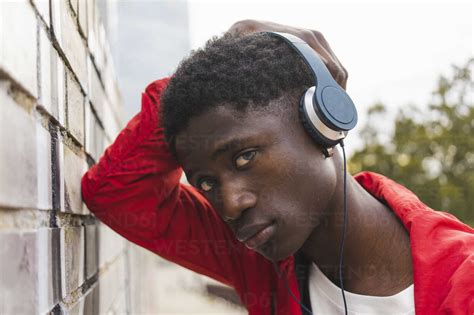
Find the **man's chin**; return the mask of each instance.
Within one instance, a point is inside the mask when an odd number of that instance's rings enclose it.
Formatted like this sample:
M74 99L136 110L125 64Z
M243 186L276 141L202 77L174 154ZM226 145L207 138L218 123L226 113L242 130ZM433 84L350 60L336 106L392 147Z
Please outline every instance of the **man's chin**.
M267 259L273 262L278 262L283 260L287 258L292 255L292 253L284 250L273 244L267 244L261 248L255 249L255 250Z

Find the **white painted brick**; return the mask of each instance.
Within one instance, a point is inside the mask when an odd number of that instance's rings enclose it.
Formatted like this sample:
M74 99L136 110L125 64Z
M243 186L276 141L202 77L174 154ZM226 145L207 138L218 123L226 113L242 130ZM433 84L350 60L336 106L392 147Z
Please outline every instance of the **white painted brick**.
M81 194L81 180L82 176L87 169L87 164L82 158L78 156L71 150L65 145L63 145L64 151L64 167L62 168L62 172L64 175L64 187L65 211L74 213L83 214L83 208Z
M85 294L84 299L84 313L82 314L99 314L99 302L100 298L99 294L100 294L99 286L100 284L96 282Z
M66 0L57 0L52 2L53 22L53 29L57 40L71 65L74 72L77 76L82 87L85 89L87 88L86 57L86 47L78 31L78 27L73 13L69 8Z
M51 138L49 133L40 124L36 124L36 152L37 178L37 208L48 210L52 209L52 180L51 157Z
M36 149L37 143L44 144L48 142L49 134L43 128L37 127L37 123L27 111L14 102L7 93L9 84L4 81L0 81L0 101L2 105L2 113L0 117L0 163L0 205L11 207L36 208L38 204L38 161L40 161L42 169L39 171L42 177L41 181L45 180L48 175L48 171L44 169L47 157L43 156L36 158ZM42 190L40 199L43 206L47 206L44 202L44 190ZM39 149L37 154L47 154Z
M99 283L86 293L84 304L84 314L125 314L124 309L119 301L115 304L123 311L119 312L114 312L114 301L121 298L125 300L123 290L125 282L125 274L123 268L123 257L119 259L112 265L101 273L98 280Z
M105 264L109 263L115 259L119 255L124 251L125 245L125 239L117 233L104 224L100 222L98 226L99 247L98 251L99 255L99 269L103 267Z
M121 279L122 281L121 286L116 295L113 301L111 306L107 312L107 313L114 314L126 314L127 312L126 303L127 299L126 295L127 291L123 285L123 281L124 277L122 272L121 274Z
M61 229L61 264L62 296L63 298L83 284L84 280L84 227L66 227Z
M56 64L56 76L54 96L56 99L57 109L59 121L62 126L66 125L66 117L65 113L66 107L66 90L65 83L66 85L65 70L65 66L62 60L55 51L55 56L58 56L55 58Z
M78 84L70 74L68 70L66 74L67 85L66 83L67 89L67 127L77 140L82 144L84 143L84 96L82 93Z
M96 273L98 269L98 253L99 247L98 240L99 242L98 233L98 229L96 225L85 225L85 237L86 259L85 263L86 277L87 279L92 277Z
M67 149L63 142L62 136L58 133L57 150L57 161L58 165L57 166L58 170L57 179L59 183L57 194L59 197L59 210L63 212L67 211L71 211L69 203L66 208L66 197L65 188L66 190L65 175L66 170L65 167L65 150Z
M96 4L95 0L90 0L87 4L89 11L93 11L88 17L88 41L89 49L94 58L94 61L99 71L103 70L105 61L104 58L104 52L103 52L100 40L100 32L101 20L100 13Z
M105 132L109 137L110 138L115 139L118 134L121 130L119 122L119 118L117 117L117 113L113 111L113 110L108 101L104 102L103 113L102 121L104 125L105 131Z
M123 114L123 110L120 91L119 90L115 74L113 70L113 63L108 61L105 71L101 74L103 75L106 93L111 107L116 114L118 121L119 125L124 126Z
M57 292L57 288L54 284L52 272L58 266L57 253L53 248L54 245L53 238L59 236L58 229L41 228L36 231L9 231L0 232L0 259L1 263L0 284L0 314L27 314L44 313L50 310L53 305L58 302L59 298Z
M85 313L84 310L85 303L85 298L81 298L72 306L68 308L69 307L66 307L62 308L62 314L67 315L74 315L93 314L91 313Z
M50 0L51 9L51 28L57 41L60 43L62 38L61 33L62 28L61 27L61 1L64 8L64 1L66 0Z
M33 3L36 8L44 21L49 28L50 22L49 1L50 0L33 0Z
M128 263L127 259L129 258L127 253L122 256L121 262L121 266L119 267L121 276L120 286L120 290L114 302L114 306L113 308L116 314L121 314L130 313L130 298L131 294L130 289L130 272Z
M68 0L70 3L74 13L75 14L77 15L78 11L78 1L80 0Z
M58 302L60 297L58 275L57 271L60 265L60 258L58 245L60 244L60 229L56 228L40 228L37 232L37 271L38 283L37 287L38 303L38 313L45 313L51 309Z
M85 128L86 132L85 147L87 152L97 161L102 154L105 148L105 134L90 106L90 104L86 104L85 111Z
M0 298L0 314L33 314L36 309L36 296L35 292L36 288L37 257L36 256L36 234L33 232L22 232L19 231L10 233L0 233L0 259L1 263ZM21 299L17 298L21 295Z
M122 264L121 258L111 266L104 272L99 279L100 284L98 288L100 292L99 291L100 300L99 298L98 314L107 314L112 305L120 290L120 286L124 281L124 275L120 268Z
M88 15L88 33L87 37L88 47L91 54L94 58L94 62L99 69L102 65L103 63L101 59L100 61L100 55L98 54L99 48L100 50L99 45L97 39L96 34L93 29L93 25L94 19L90 20Z
M62 125L66 125L65 118L65 93L65 69L63 61L59 57L58 53L52 45L45 31L40 27L39 45L40 43L40 62L38 66L40 82L38 96L39 94L38 104L45 108L47 112L60 122Z
M89 35L94 32L93 28L93 24L95 12L95 1L93 0L83 0L86 2L87 18L87 30L88 44L90 47L89 39Z
M124 275L119 269L119 267L122 262L119 260L102 273L101 273L97 284L86 294L84 304L84 314L123 314L126 312L118 313L108 312L111 308L115 299L119 297L120 288L124 280Z
M110 138L106 137L105 140L105 147L109 147L113 142L114 141Z
M90 73L89 96L90 100L98 115L99 119L103 120L104 110L104 104L106 101L106 95L104 90L101 84L101 82L95 69L91 61L90 66Z
M89 1L85 0L79 0L78 3L79 4L78 13L79 25L81 29L83 34L87 37L87 23L88 19L87 14L88 14L87 3Z
M42 105L51 115L55 115L54 114L52 95L52 67L51 65L53 57L52 55L54 50L48 37L45 30L40 26L39 33L39 47L40 58L38 68L40 74L39 79L38 100L38 104ZM56 117L57 115L57 108L56 110Z
M100 71L103 72L106 66L107 61L106 58L106 48L108 44L106 38L106 34L104 25L102 23L102 19L97 20L97 29L95 34L96 34L98 42L98 49L95 56L97 60L97 65Z
M132 313L137 314L155 312L160 309L161 301L156 298L156 294L162 291L163 284L157 271L161 270L162 273L167 273L170 269L170 264L162 266L162 259L151 252L133 243L128 243L129 249L130 265L129 269L130 289L130 301ZM147 291L154 292L154 297L143 293ZM150 273L141 272L141 270L148 270Z
M37 97L37 66L36 57L37 41L36 37L37 25L37 19L32 8L30 3L26 0L21 0L17 1L0 1L0 68L14 78L25 89L35 97Z

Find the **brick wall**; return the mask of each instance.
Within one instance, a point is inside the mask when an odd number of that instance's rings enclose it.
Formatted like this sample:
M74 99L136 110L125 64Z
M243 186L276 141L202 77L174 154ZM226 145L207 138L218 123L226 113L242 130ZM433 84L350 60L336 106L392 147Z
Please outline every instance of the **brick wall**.
M147 286L132 285L131 281L139 283L139 275L130 280L130 264L146 254L135 249L131 252L125 240L95 219L81 201L80 190L80 179L85 170L94 163L115 137L123 125L120 95L116 82L107 38L95 0L15 0L0 2L0 314L115 314L147 312L146 304L138 305L136 296Z

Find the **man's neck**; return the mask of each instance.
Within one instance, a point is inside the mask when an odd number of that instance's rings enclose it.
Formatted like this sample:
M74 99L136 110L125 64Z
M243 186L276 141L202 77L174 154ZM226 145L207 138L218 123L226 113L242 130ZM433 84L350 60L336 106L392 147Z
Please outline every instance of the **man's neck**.
M386 296L396 294L413 283L409 236L396 216L390 209L363 189L352 177L348 176L347 197L348 216L344 255L344 288L351 292L365 295ZM314 261L327 277L334 283L339 286L339 253L343 227L343 192L342 181L338 181L336 191L328 213L314 230L302 248L304 253L310 260Z

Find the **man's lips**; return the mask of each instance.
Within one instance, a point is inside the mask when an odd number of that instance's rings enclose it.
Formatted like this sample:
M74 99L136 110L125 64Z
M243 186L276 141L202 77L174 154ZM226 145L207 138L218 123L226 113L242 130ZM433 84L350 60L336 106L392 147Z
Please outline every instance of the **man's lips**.
M273 234L276 228L274 222L266 222L268 223L249 225L251 226L246 226L242 228L236 233L237 239L245 244L249 248L253 249L261 245L267 241Z

